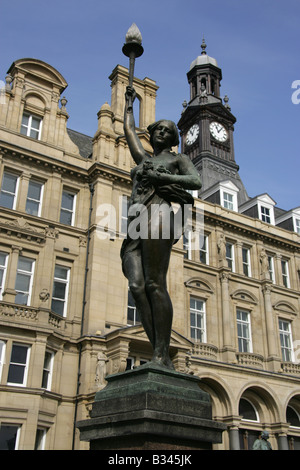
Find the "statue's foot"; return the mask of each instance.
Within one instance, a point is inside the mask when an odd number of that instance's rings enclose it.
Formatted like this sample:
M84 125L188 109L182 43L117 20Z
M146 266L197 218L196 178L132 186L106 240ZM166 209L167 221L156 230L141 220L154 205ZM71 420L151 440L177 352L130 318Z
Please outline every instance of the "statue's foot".
M154 354L151 361L152 362L166 368L173 370L175 370L174 366L169 356L167 356L165 357L160 355Z

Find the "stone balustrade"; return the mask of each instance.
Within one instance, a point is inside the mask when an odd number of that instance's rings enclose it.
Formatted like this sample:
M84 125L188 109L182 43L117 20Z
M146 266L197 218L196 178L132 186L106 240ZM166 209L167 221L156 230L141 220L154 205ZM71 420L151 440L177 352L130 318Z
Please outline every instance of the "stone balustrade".
M35 327L49 327L56 329L64 329L65 319L59 315L55 314L50 309L40 308L0 301L0 321L8 322L14 324L19 322L23 324L27 323L29 327L33 326L33 322Z

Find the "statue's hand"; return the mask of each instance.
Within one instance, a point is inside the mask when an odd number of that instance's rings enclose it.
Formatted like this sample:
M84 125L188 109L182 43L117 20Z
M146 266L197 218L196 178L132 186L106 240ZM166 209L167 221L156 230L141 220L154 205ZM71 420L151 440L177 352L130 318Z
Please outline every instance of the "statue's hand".
M147 174L147 178L150 183L155 186L159 184L159 177L158 173L154 170L148 170Z
M156 175L154 171L152 170L147 170L149 171L137 173L137 178L141 183L143 187L149 187L149 185L154 185L155 183Z
M134 88L130 86L127 86L125 94L125 98L127 102L128 103L132 104L134 101L136 97L136 92Z

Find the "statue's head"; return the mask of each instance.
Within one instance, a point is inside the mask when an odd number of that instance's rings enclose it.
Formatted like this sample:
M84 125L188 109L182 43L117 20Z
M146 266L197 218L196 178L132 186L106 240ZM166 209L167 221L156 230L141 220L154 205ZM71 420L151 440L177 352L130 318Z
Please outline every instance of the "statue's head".
M267 440L269 437L269 433L266 431L262 431L261 434L261 438Z
M150 142L153 147L153 133L154 131L162 122L167 124L170 129L171 130L173 135L173 139L171 145L173 147L179 145L179 137L178 130L176 125L173 121L162 119L158 121L157 121L147 127L148 130L150 135Z

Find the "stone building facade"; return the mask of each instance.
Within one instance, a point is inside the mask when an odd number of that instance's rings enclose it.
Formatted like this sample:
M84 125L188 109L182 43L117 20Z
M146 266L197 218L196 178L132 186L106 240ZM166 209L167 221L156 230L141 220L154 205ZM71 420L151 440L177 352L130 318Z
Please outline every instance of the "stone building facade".
M64 96L67 83L63 76L50 65L40 60L26 58L15 61L8 70L5 88L1 90L0 121L0 268L1 272L0 299L0 439L2 448L55 450L88 449L87 443L80 442L76 421L88 418L95 393L105 385L105 376L139 365L152 358L149 343L139 322L120 263L120 250L126 223L126 200L131 190L130 170L134 166L123 134L124 93L128 82L128 70L118 64L111 74L111 104L105 103L98 112L98 127L93 138L67 128L67 101ZM174 246L168 276L168 284L174 310L173 327L170 352L176 370L199 376L204 390L211 394L214 419L227 424L222 443L216 449L249 449L260 431L268 430L273 449L298 449L300 444L300 346L299 291L300 250L300 209L281 210L267 193L250 199L239 177L233 149L234 118L226 100L220 98L221 71L203 47L203 54L192 63L187 77L191 87L191 99L179 119L183 151L188 154L198 168L204 182L202 192L197 195L191 230ZM139 107L138 133L146 150L151 151L146 127L155 120L156 83L152 80L134 78ZM221 123L228 133L226 142L215 139L207 130L212 121ZM196 123L198 127L196 140L187 145L188 129ZM199 213L202 223L199 232L196 222Z

